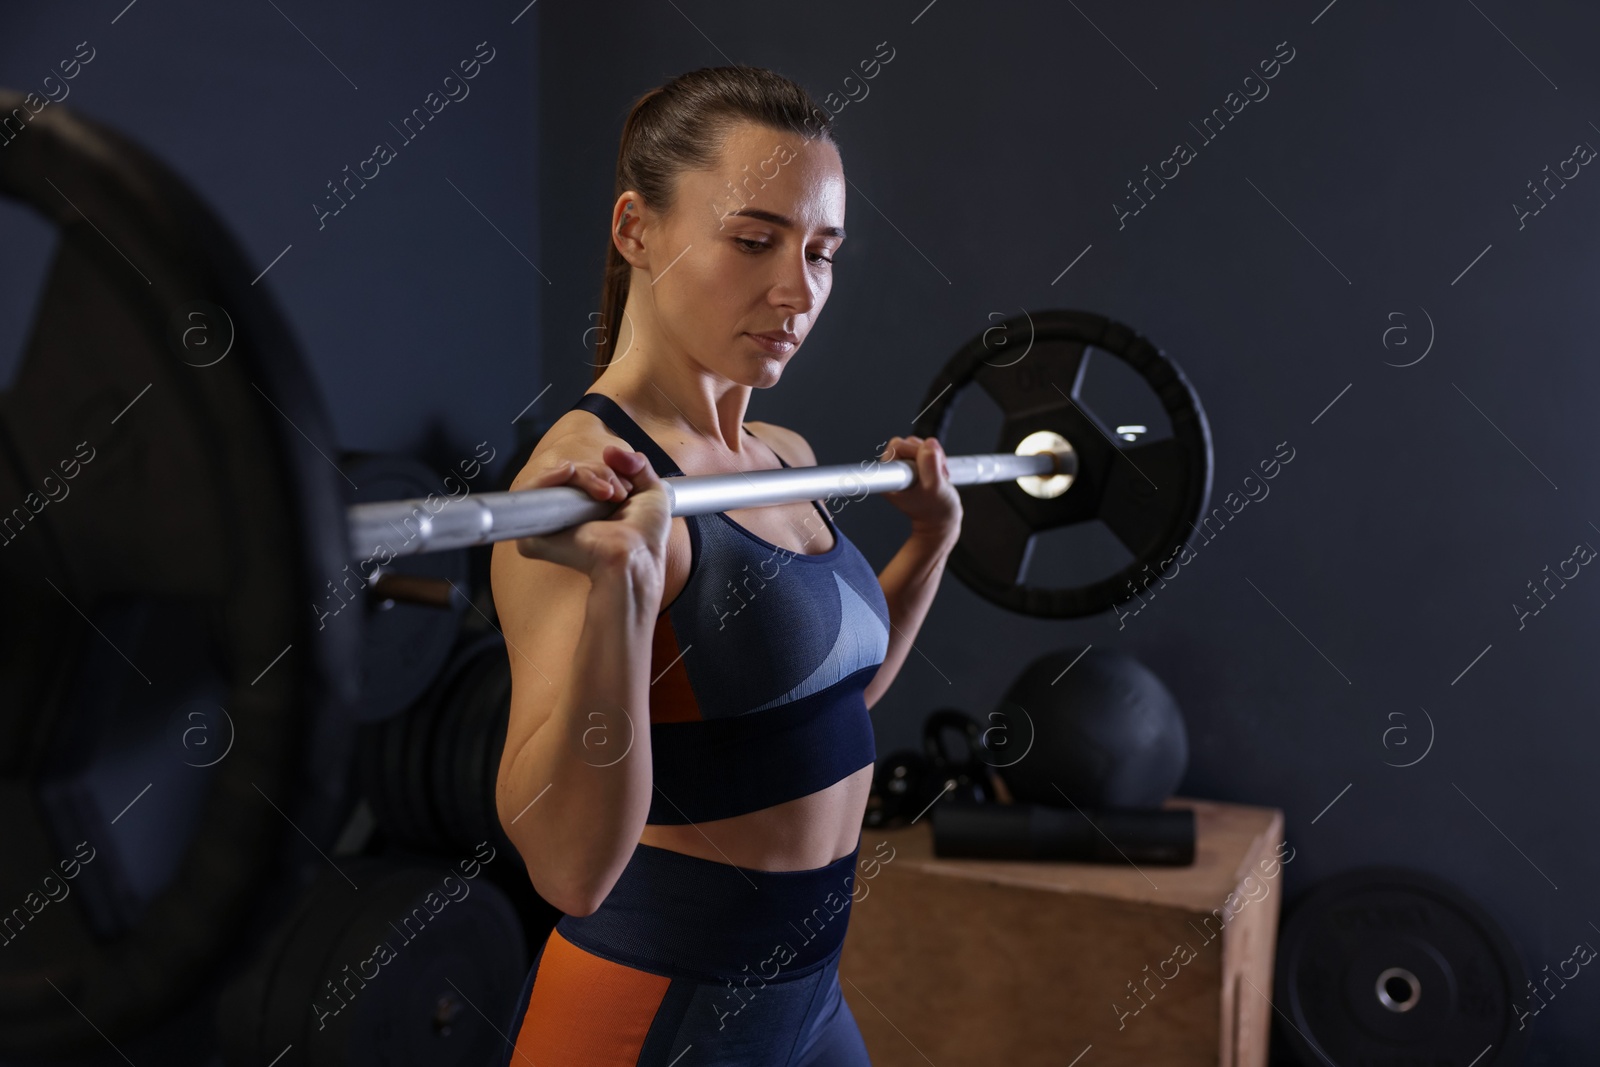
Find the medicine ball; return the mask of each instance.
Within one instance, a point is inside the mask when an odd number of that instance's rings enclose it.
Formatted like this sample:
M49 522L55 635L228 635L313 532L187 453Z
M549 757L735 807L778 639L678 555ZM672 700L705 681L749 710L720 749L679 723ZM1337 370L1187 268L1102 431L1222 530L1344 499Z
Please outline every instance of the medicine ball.
M1185 772L1188 755L1186 731L1176 700L1156 676L1128 653L1090 649L1066 649L1043 656L1029 665L1007 691L997 711L989 716L986 736L998 770L1018 801L1062 806L1140 808L1158 807L1170 796Z

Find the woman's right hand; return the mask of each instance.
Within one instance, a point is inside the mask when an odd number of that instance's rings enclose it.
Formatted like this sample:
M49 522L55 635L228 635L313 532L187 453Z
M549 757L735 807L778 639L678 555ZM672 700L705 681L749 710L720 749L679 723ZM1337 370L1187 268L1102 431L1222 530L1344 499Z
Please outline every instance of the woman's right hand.
M658 589L664 586L666 547L671 518L669 501L662 481L642 453L610 444L603 447L602 462L568 460L540 472L518 485L518 489L568 485L585 490L596 500L623 500L621 505L612 515L552 533L516 539L517 550L525 557L545 560L576 569L594 579L600 571L623 566L643 567Z

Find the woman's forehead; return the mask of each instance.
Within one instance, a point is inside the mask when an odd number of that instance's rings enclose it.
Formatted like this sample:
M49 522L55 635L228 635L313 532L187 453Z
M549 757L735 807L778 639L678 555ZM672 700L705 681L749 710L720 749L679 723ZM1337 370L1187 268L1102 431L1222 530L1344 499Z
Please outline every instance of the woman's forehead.
M826 140L746 122L734 128L725 138L719 160L711 169L684 175L706 192L726 202L726 214L748 207L773 213L808 229L839 229L844 223L845 184L840 156L835 146Z

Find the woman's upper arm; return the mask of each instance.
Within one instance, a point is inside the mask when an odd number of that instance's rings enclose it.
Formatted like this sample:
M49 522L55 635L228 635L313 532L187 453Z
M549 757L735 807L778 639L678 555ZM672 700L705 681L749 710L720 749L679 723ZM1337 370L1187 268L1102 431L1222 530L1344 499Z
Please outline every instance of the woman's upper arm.
M587 576L569 567L521 555L513 540L494 544L491 562L491 587L511 669L512 685L509 720L500 769L502 775L521 748L548 721L570 680L571 668L587 615L587 599L591 584ZM606 444L617 444L617 439L602 430L579 430L557 437L553 427L511 484L511 490L523 488L533 473L567 461L596 462ZM689 540L682 519L676 519L668 542L663 606L686 584L689 567Z
M491 584L496 611L509 658L512 682L509 719L500 768L502 773L532 735L548 720L569 681L569 672L582 628L590 584L587 576L567 566L522 556L513 540L495 543L491 559ZM599 452L601 444L587 445L568 434L560 440L541 442L510 487L517 490L526 475L564 461L586 459Z

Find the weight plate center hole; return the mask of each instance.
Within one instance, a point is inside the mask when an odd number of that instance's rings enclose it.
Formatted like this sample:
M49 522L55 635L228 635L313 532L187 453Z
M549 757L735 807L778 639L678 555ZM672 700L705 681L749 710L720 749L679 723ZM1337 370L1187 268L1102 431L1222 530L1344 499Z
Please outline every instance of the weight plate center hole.
M1418 1002L1420 994L1420 983L1414 974L1403 968L1391 967L1379 974L1375 984L1375 989L1378 1000L1386 1009L1396 1013L1404 1013L1413 1009Z
M1043 452L1057 453L1060 473L1043 476L1025 476L1017 479L1018 486L1033 497L1041 499L1052 499L1059 496L1067 490L1075 479L1077 466L1076 457L1073 447L1064 437L1052 431L1037 431L1025 437L1014 450L1017 455L1030 455Z

